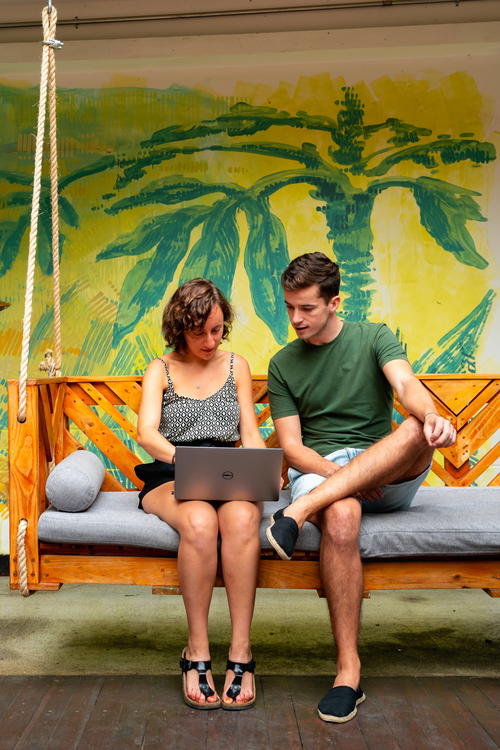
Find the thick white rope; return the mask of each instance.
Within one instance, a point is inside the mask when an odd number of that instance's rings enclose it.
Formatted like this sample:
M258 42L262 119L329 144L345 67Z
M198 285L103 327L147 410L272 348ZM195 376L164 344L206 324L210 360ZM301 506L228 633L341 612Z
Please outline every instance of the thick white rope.
M24 518L19 521L16 541L17 547L17 561L19 589L21 594L26 597L30 595L28 584L28 579L26 559L25 539L28 523Z
M53 7L42 9L43 40L39 102L33 185L33 194L30 225L29 244L21 360L20 366L18 422L24 422L26 418L26 392L33 295L41 185L45 122L47 103L47 94L49 94L50 118L51 189L52 211L52 245L54 269L54 298L57 290L57 311L54 307L54 323L56 331L56 359L59 371L61 364L60 311L59 296L59 240L57 186L57 155L55 99L55 49L62 45L55 40L57 10Z

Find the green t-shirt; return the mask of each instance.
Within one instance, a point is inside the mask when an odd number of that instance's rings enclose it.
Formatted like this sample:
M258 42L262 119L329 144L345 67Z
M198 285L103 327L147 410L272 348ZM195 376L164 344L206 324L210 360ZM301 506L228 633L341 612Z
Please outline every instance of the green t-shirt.
M341 332L332 342L322 345L312 345L298 339L290 343L272 357L269 366L268 382L270 404L273 419L294 415L300 416L303 443L323 456L343 447L367 447L391 432L393 392L381 369L387 362L396 359L407 359L404 350L394 334L385 325L365 322L344 322Z

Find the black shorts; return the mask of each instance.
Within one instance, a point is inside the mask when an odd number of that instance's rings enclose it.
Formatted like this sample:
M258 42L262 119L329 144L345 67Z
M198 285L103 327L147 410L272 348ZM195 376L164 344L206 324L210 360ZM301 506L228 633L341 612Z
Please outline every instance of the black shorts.
M145 495L152 490L162 485L175 480L175 464L170 463L155 459L153 462L146 463L135 466L134 470L138 478L144 482L144 486L139 493L139 508L143 510L142 501ZM178 445L193 446L220 447L234 447L236 443L230 442L202 440L184 443Z

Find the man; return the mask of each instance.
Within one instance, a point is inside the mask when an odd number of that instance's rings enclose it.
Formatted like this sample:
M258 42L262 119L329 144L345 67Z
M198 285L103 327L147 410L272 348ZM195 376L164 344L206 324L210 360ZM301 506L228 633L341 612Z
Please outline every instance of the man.
M318 714L324 721L343 722L353 718L365 696L360 685L361 666L358 651L358 637L362 591L362 569L359 551L359 531L362 512L383 512L408 508L416 492L428 473L434 448L452 445L456 437L455 430L448 421L440 416L428 392L415 376L397 339L384 324L344 321L338 317L340 276L338 266L320 252L304 254L292 261L282 275L282 285L289 318L298 338L271 358L269 369L269 391L271 410L278 438L290 466L291 504L275 513L266 534L270 542L282 559L290 559L300 529L307 519L321 527L320 569L337 650L337 671L333 686L318 704ZM393 388L410 416L392 433Z

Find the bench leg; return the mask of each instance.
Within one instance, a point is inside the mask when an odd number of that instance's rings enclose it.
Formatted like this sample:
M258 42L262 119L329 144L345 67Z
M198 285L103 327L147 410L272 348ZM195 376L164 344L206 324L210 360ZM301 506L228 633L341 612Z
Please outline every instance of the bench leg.
M500 598L500 589L496 589L486 588L482 590L493 598Z
M41 591L50 590L57 591L61 588L62 584L60 583L29 583L29 592ZM11 590L19 590L19 585L11 582L10 587Z
M181 595L182 591L180 586L152 586L152 594L159 595Z

